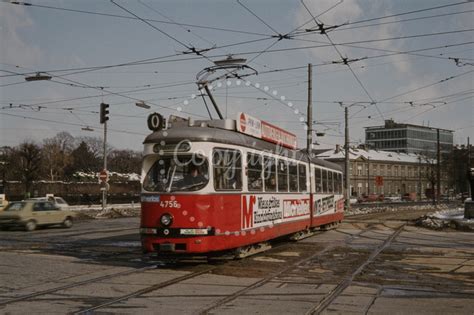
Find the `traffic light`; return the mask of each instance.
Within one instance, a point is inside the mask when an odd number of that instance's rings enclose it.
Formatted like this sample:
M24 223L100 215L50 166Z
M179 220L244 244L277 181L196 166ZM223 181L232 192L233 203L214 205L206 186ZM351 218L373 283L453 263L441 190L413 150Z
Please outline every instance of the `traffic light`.
M109 115L108 107L109 109L109 104L101 103L100 106L100 123L103 124L108 120L109 120L108 113Z

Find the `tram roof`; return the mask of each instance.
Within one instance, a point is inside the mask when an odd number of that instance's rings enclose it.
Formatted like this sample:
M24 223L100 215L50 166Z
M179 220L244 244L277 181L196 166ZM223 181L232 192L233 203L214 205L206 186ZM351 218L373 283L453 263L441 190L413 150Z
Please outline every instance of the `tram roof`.
M171 128L164 130L156 131L146 137L143 144L155 143L159 143L164 140L168 144L176 144L183 140L187 140L191 142L210 142L234 145L271 153L283 156L292 157L301 161L307 162L307 149L300 150L298 149L294 150L279 146L273 143L231 130L213 127L206 124L199 124L190 126L186 123L174 123ZM337 164L317 158L311 158L311 162L317 165L342 171L342 167Z

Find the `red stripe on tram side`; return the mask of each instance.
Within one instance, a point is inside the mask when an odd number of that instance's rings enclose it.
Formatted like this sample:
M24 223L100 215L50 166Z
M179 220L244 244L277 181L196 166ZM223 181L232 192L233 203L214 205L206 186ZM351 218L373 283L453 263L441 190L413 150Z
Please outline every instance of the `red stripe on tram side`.
M224 250L269 240L274 238L301 230L306 229L310 223L309 214L298 220L272 225L270 221L260 225L258 220L252 221L252 226L245 226L243 219L244 206L242 202L248 202L249 195L233 194L215 194L211 195L160 195L158 200L142 202L141 228L164 228L160 223L161 216L166 213L172 215L174 221L169 228L182 228L193 229L212 228L216 236L202 236L168 237L147 235L142 237L142 244L146 252L155 251L154 244L175 243L186 244L186 253L203 253Z

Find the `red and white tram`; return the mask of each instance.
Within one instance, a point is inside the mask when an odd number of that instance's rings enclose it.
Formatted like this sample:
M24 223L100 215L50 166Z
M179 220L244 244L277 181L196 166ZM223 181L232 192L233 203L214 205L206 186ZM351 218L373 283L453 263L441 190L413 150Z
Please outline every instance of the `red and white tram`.
M309 157L304 151L296 150L296 137L283 130L240 112L237 120L215 120L199 121L170 119L167 129L156 130L145 139L142 176L141 213L141 239L143 251L160 255L199 254L207 255L238 248L243 253L256 245L284 236L298 236L317 228L340 222L343 218L344 212L342 169L338 165ZM160 119L157 115L148 119L158 127Z

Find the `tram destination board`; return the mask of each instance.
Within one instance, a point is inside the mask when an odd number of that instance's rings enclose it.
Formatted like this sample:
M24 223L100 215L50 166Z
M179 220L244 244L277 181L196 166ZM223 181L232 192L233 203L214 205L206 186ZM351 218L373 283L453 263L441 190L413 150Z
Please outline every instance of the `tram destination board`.
M296 135L278 127L244 113L240 112L237 117L237 130L242 133L261 139L287 147L287 148L296 149L297 145L297 140Z

